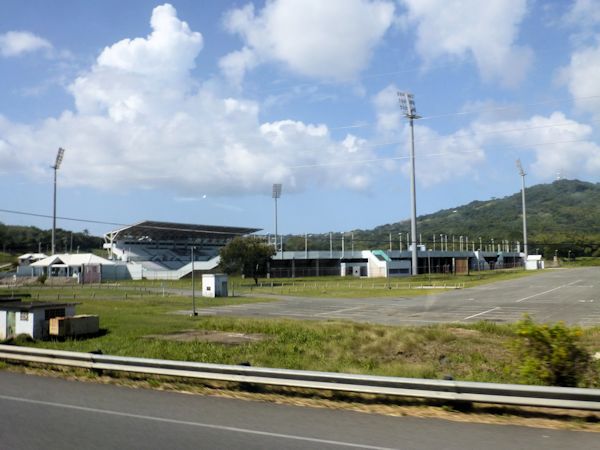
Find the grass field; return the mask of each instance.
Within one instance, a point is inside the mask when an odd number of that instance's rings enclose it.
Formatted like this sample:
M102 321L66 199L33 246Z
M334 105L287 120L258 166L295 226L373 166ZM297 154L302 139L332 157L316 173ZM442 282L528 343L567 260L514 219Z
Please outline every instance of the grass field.
M76 291L77 310L78 314L98 314L105 334L90 339L36 342L25 344L42 347L86 352L100 350L106 354L231 364L246 362L259 366L413 377L438 378L450 375L455 379L496 382L517 382L513 360L508 345L514 337L514 326L493 324L483 322L471 325L442 325L411 327L394 327L336 321L324 322L223 317L192 317L174 312L191 309L190 297L166 296L147 294L137 296L118 289L91 289L87 290L44 288L29 290L35 299L39 293L41 301L51 299L59 292L61 300L67 299L70 291ZM255 334L262 335L262 340L235 345L195 340L186 343L156 337L183 331L198 331ZM586 346L593 351L600 351L600 327L584 330L583 338ZM240 299L233 298L209 300L199 298L198 307L237 303ZM243 301L262 301L247 298Z
M440 289L466 288L499 281L528 276L533 276L539 272L517 269L477 272L468 275L451 275L441 274L421 275L416 277L386 278L324 277L259 279L259 284L255 285L253 279L243 279L239 277L230 277L230 291L236 295L249 294L272 294L317 297L360 298L398 296L407 297L431 294L431 288ZM122 286L137 289L144 288L157 290L166 289L191 289L191 279L156 281L147 280L118 282ZM201 290L201 281L196 279L196 288Z
M596 257L579 257L571 260L565 259L561 259L561 267L591 267L600 266L600 258Z

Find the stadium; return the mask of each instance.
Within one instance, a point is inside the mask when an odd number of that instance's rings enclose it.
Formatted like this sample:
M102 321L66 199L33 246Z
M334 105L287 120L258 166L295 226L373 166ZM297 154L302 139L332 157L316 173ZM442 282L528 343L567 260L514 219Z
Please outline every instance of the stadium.
M104 234L104 247L108 252L108 259L127 268L126 278L137 279L178 279L188 276L192 270L199 272L216 271L219 263L219 252L233 237L250 235L262 230L257 228L202 225L149 221L145 221ZM268 277L339 276L377 277L408 276L411 272L411 250L371 250L347 251L343 249L324 251L278 251L271 261L267 270ZM522 266L522 254L499 245L494 251L481 251L473 246L471 250L463 249L457 251L427 249L425 245L418 245L418 273L467 273L471 271Z

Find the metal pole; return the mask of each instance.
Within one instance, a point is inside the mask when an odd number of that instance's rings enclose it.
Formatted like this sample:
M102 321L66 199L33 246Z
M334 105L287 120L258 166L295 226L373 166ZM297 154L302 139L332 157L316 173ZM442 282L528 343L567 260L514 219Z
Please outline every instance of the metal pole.
M522 203L523 225L523 237L524 257L527 261L528 253L527 233L526 212L525 186L525 174L523 171L521 175L522 181Z
M354 234L352 231L351 236L351 249L353 255L354 252Z
M389 233L389 250L391 253L392 249L392 233Z
M275 248L277 252L279 250L278 235L278 220L277 201L277 197L275 197L275 243Z
M308 259L308 235L309 234L305 233L305 259Z
M192 246L191 249L192 277L192 305L193 307L192 312L192 316L196 316L198 315L196 311L195 300L195 276L194 263L195 259L194 254L194 246Z
M418 275L418 258L416 238L417 234L416 217L416 198L415 175L415 160L414 137L414 130L413 117L410 118L411 141L410 158L411 170L411 174L410 178L411 186L410 190L411 194L411 233L412 255L412 275Z
M344 258L345 252L345 235L342 231L342 242L341 246L342 254L342 258Z
M334 257L333 256L333 245L332 236L332 232L329 233L330 241L330 258Z
M51 254L53 255L55 254L55 250L56 216L56 209L57 187L57 165L53 166L54 171L53 198L53 224L51 238Z

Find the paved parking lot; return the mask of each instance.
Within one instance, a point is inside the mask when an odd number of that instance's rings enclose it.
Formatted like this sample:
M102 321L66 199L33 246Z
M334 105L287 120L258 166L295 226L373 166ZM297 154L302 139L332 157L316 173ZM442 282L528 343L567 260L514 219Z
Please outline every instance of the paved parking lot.
M600 268L580 268L576 269L549 269L530 277L499 282L468 289L458 290L411 298L379 298L345 299L295 297L281 297L278 302L247 304L200 309L199 315L223 315L265 317L281 317L318 320L347 320L385 324L422 324L446 322L458 322L467 323L485 320L501 323L518 321L526 313L530 314L535 320L545 322L563 321L584 326L600 325Z

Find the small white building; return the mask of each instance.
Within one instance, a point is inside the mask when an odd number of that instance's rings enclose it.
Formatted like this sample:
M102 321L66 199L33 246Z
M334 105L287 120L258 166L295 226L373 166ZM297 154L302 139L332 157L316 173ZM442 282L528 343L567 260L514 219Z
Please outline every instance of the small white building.
M544 260L543 260L541 255L528 255L526 260L525 265L526 270L537 270L544 269Z
M75 303L69 303L19 302L12 302L0 303L0 340L2 340L24 334L36 339L42 339L48 336L48 328L49 320L55 317L73 316L75 313Z
M45 258L47 258L47 255L43 253L27 253L18 257L18 262L19 266L29 266L29 265Z
M224 274L202 274L202 297L228 297L228 276Z

